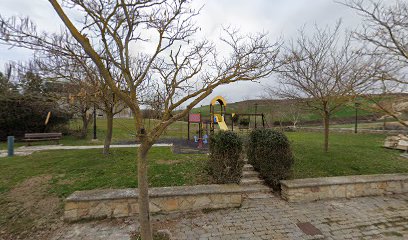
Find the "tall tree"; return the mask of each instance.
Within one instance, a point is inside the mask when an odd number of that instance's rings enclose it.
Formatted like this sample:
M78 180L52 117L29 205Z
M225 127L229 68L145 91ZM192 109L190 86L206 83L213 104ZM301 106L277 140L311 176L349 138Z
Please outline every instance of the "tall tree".
M6 76L1 71L0 73L0 93L1 95L5 95L11 92L13 85Z
M281 85L277 90L272 89L277 96L303 102L312 110L314 110L321 114L323 120L324 132L324 151L327 152L329 148L329 131L330 117L357 92L366 87L367 79L371 78L369 73L372 67L372 63L363 58L361 51L352 46L350 33L340 36L340 28L341 24L339 21L334 29L326 28L320 28L316 25L313 34L307 34L304 28L300 30L296 40L292 40L283 55L283 59L286 63L281 67L279 76Z
M341 3L353 9L362 17L363 21L361 29L354 32L354 37L359 41L363 42L366 47L365 53L378 61L386 61L379 70L377 69L378 75L372 79L372 87L369 92L382 95L365 95L366 98L375 104L376 108L380 110L393 118L403 125L408 127L406 120L396 109L393 104L389 104L389 93L406 93L408 80L407 81L408 55L408 2L399 0L390 2L386 1L345 0Z
M275 70L279 43L270 44L265 34L254 34L243 36L237 30L226 29L225 35L222 39L226 47L227 54L220 54L208 40L196 40L193 35L199 30L192 20L199 13L190 8L190 2L185 0L143 0L118 1L98 0L81 1L77 0L65 1L63 6L57 0L48 0L68 30L82 47L87 57L92 60L99 72L100 76L114 94L124 101L133 113L134 127L141 145L138 149L137 166L138 170L139 212L142 239L152 239L152 233L149 214L148 184L147 169L148 164L147 157L149 150L169 125L186 116L193 107L212 93L216 87L239 81L249 81L264 78ZM15 21L1 18L0 39L11 41L22 46L27 42L34 49L38 44L52 44L52 35L33 33L30 20ZM151 131L145 128L141 112L144 98L153 92L160 92L163 109L160 119ZM73 11L79 11L85 14L81 22L74 23L66 13L68 7ZM140 44L154 47L144 52L140 51ZM123 77L119 79L113 77L113 71L119 72ZM187 106L183 111L175 112L176 109L183 105ZM25 42L18 41L23 38Z

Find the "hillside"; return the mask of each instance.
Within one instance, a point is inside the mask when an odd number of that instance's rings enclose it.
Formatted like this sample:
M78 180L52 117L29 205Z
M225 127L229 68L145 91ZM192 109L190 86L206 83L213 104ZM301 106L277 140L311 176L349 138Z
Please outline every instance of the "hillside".
M289 124L294 115L298 115L299 117L300 124L306 124L320 123L321 119L319 113L308 110L305 106L301 106L297 105L295 100L262 100L258 99L256 100L248 100L227 104L227 113L255 113L255 105L257 105L257 113L264 113L268 124L272 124L277 122L284 122L284 124ZM339 109L332 117L333 122L346 123L354 121L355 115L355 108L354 103L350 103ZM373 111L365 110L369 107L360 107L358 110L358 115L360 120L373 120L380 116ZM201 112L204 118L208 118L210 113L209 105L194 108L191 112L196 113ZM219 106L215 106L217 112L219 110Z

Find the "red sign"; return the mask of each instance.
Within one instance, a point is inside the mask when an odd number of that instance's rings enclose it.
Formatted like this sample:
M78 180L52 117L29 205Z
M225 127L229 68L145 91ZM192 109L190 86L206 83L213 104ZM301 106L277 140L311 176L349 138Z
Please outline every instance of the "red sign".
M197 114L189 114L189 122L194 123L200 123L201 121L201 114L199 113Z

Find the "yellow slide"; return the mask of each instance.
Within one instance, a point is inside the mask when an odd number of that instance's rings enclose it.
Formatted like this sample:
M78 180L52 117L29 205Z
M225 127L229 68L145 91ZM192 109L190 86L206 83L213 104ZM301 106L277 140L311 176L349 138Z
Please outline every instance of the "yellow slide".
M227 131L228 129L228 128L224 120L223 116L220 115L220 114L216 114L214 115L215 117L217 122L220 129L220 130Z
M218 127L219 125L220 130L227 131L228 129L228 128L225 122L223 120L222 122L218 122Z

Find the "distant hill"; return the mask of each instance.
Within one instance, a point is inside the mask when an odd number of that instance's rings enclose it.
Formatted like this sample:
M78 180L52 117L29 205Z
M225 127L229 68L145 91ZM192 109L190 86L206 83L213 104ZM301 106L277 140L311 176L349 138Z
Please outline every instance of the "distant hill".
M256 113L264 113L267 121L269 125L278 122L283 122L284 125L290 125L293 113L290 109L297 105L295 100L274 100L254 99L231 103L227 103L227 113L231 114L232 113L255 113L255 105L257 105ZM355 118L355 108L354 103L350 103L338 110L332 117L332 123L346 123L353 122ZM299 115L299 124L314 124L312 123L320 124L321 120L319 113L308 110L304 107L297 107L297 111ZM380 115L372 111L362 109L358 109L358 114L360 121L372 121L378 118ZM210 110L209 105L203 105L203 106L192 109L192 113L201 113L204 118L209 118ZM215 106L217 112L219 110L219 105Z

